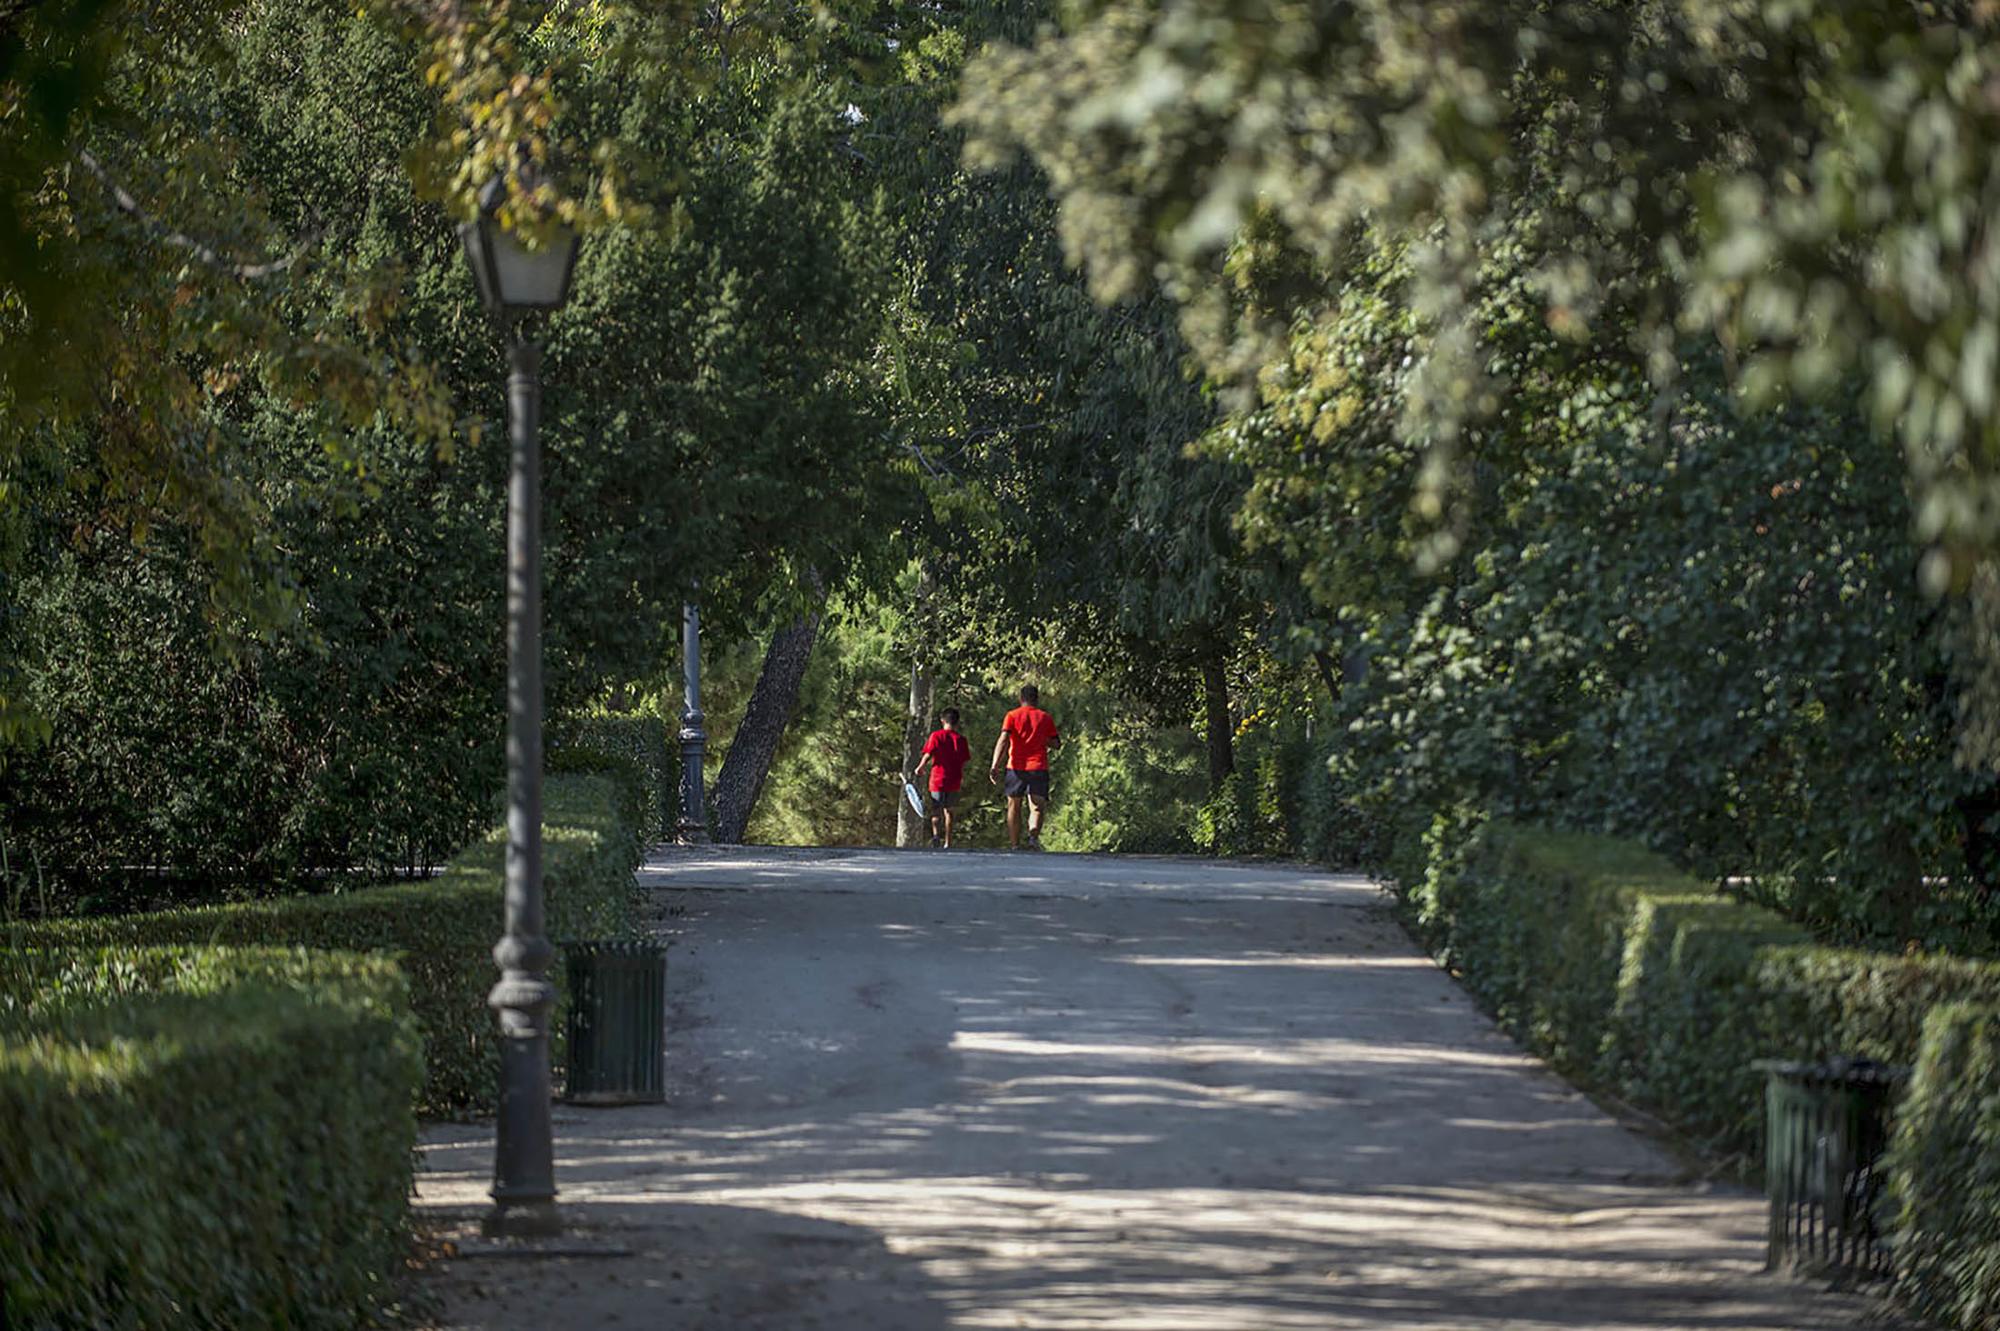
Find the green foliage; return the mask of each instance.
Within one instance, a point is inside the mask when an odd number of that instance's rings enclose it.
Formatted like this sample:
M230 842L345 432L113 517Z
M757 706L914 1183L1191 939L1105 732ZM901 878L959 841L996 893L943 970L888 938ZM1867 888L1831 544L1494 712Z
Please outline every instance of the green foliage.
M307 337L346 318L420 362L423 373L370 382L366 418L358 424L316 398L303 404L233 362L176 409L220 437L218 458L282 595L282 613L260 618L224 598L196 513L177 502L148 517L143 543L118 509L106 510L90 449L123 422L116 389L76 406L74 428L0 476L0 707L19 704L47 741L0 753L0 836L22 857L38 856L58 890L57 911L123 909L321 882L328 874L420 871L440 862L486 822L501 766L505 362L500 333L476 301L451 219L419 196L402 162L438 109L425 84L426 33L398 32L349 6L254 2L210 36L218 50L174 69L170 92L142 104L177 142L199 131L225 159L184 169L218 200L245 195L274 233L315 234L341 264L309 262L254 302ZM536 39L560 68L566 133L619 140L646 166L629 179L642 211L621 211L589 236L570 303L545 334L546 685L551 716L651 674L699 578L705 619L720 634L734 633L815 567L835 582L867 559L874 537L914 500L867 385L886 291L872 187L854 169L839 72L818 63L818 42L793 44L609 5L553 14ZM211 365L194 353L146 353L135 369L94 352L55 357L66 370L113 362L121 372L195 373ZM436 391L462 418L419 430L409 394ZM343 277L352 265L381 299L357 311ZM209 459L200 432L186 433L191 462ZM138 865L161 876L134 885L119 877ZM206 305L170 316L205 328Z
M1888 1164L1895 1213L1894 1228L1899 1290L1919 1313L1965 1331L1990 1331L2000 1324L2000 1012L1989 1006L1955 1003L1934 1009L1927 1019L1912 1080L1898 1110Z
M1053 812L1043 841L1052 851L1173 854L1197 849L1190 829L1204 788L1200 739L1189 726L1148 725L1143 718L1114 719L1065 743L1055 772Z
M631 821L643 844L671 838L678 814L679 751L670 739L666 723L658 715L597 713L568 718L553 728L545 766L550 772L603 770L612 765L620 766L620 781L636 787L634 816Z
M1257 478L1240 518L1246 538L1278 550L1366 659L1366 675L1342 686L1333 725L1343 733L1342 776L1380 815L1459 804L1641 838L1705 876L1748 878L1751 894L1837 941L1995 946L1990 908L1971 878L1991 839L1992 771L1960 765L1956 621L1911 588L1910 509L1894 460L1869 441L1855 411L1828 405L1749 415L1725 392L1717 366L1688 360L1681 396L1663 404L1633 368L1609 359L1581 373L1545 369L1505 421L1513 465L1484 473L1477 520L1461 530L1463 556L1433 579L1416 578L1395 478L1411 486L1419 462L1368 415L1396 386L1393 340L1376 344L1370 315L1301 336L1279 405L1209 442L1241 458ZM1500 289L1484 308L1498 328L1527 318L1518 297ZM1545 331L1513 335L1513 354L1539 365L1550 340ZM1338 504L1354 516L1344 525L1316 521L1314 510Z
M351 1328L386 1306L405 1252L420 1053L405 980L391 960L343 954L214 949L187 951L116 947L96 951L8 954L0 962L0 1216L9 1240L0 1246L0 1309L14 1325L40 1327L248 1326Z
M424 1040L425 1075L419 1107L428 1114L452 1113L490 1105L497 1082L497 1035L486 997L495 977L490 951L499 932L504 828L464 851L432 879L325 895L303 896L122 916L56 920L14 927L4 935L14 948L153 947L172 945L281 946L387 953L399 960L409 976L412 1007ZM554 940L616 937L630 928L633 915L632 871L639 857L639 833L625 818L637 787L600 776L558 776L546 782L543 867L549 935Z
M1286 855L1293 849L1283 808L1283 783L1286 776L1277 753L1270 750L1247 755L1239 750L1236 769L1224 780L1220 789L1205 800L1197 814L1192 836L1197 847L1211 854L1261 856Z
M1513 1031L1568 1072L1613 1088L1716 1148L1755 1158L1761 1140L1761 1078L1749 1066L1757 1058L1862 1055L1906 1065L1916 1059L1925 1014L1952 1001L2000 1002L2000 965L1935 955L1862 952L1815 947L1801 930L1769 911L1715 893L1634 842L1491 823L1402 889L1418 928L1438 953Z
M1283 857L1343 868L1380 866L1388 845L1382 818L1359 800L1345 759L1349 745L1339 737L1315 736L1303 716L1256 713L1238 729L1234 769L1219 789L1200 799L1192 817L1193 846L1208 854Z
M1992 192L2000 114L1981 91L1997 73L1993 17L1978 8L1837 3L1803 9L1789 0L1660 0L1608 7L1591 0L1458 0L1414 6L1381 0L1264 12L1215 0L1121 1L1073 8L1069 30L990 50L971 66L959 110L982 162L1027 149L1061 198L1064 240L1107 297L1162 279L1187 308L1183 323L1213 369L1252 376L1297 314L1321 310L1384 252L1415 251L1413 392L1397 431L1441 463L1419 498L1431 521L1486 432L1533 371L1493 358L1476 293L1501 251L1531 228L1538 236L1523 264L1535 325L1556 329L1582 361L1613 347L1652 357L1655 382L1671 383L1676 330L1707 330L1747 359L1746 383L1768 399L1783 385L1814 393L1851 375L1869 380L1876 419L1896 427L1918 495L1918 534L1939 543L1936 586L1999 535L1989 503L2000 420L1987 368L2000 345L1999 272L1976 225Z

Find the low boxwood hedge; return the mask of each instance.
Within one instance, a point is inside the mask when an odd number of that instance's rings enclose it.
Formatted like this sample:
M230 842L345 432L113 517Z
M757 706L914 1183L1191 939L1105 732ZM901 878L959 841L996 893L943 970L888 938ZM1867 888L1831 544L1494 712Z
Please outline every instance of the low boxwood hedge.
M423 1069L406 979L389 958L327 952L109 949L79 954L14 953L0 967L0 1234L0 1325L67 1328L288 1326L341 1328L360 1324L384 1304L405 1246L415 1122L411 1106Z
M579 753L605 755L629 765L629 771L638 784L635 800L644 813L638 829L643 843L671 838L678 819L679 758L667 725L660 717L648 715L597 714L567 718L552 728L548 757L550 771L566 770Z
M1915 1067L1913 1082L1899 1110L1886 1174L1897 1209L1893 1239L1899 1281L1920 1309L1960 1327L2000 1331L2000 965L1938 955L1873 953L1815 946L1796 925L1702 885L1639 846L1614 839L1487 823L1449 849L1432 841L1425 868L1409 874L1405 894L1415 926L1508 1027L1567 1071L1648 1107L1709 1147L1753 1162L1762 1150L1762 1078L1752 1060L1860 1055Z
M2000 1329L2000 1009L1974 1004L1948 1004L1933 1010L1925 1024L1919 1056L1899 1113L1888 1164L1895 1229L1899 1287L1909 1302L1927 1316L1973 1331Z
M2000 966L1939 955L1874 953L1815 946L1799 926L1702 885L1644 848L1618 839L1492 823L1476 829L1454 862L1438 865L1409 894L1418 927L1510 1028L1561 1067L1652 1109L1715 1150L1754 1158L1761 1149L1761 1077L1750 1066L1758 1058L1858 1054L1906 1064L1916 1059L1925 1015L1940 1003L1965 999L2000 1005Z
M505 832L498 830L457 857L435 878L327 895L289 897L137 915L56 920L0 930L0 940L16 948L128 947L171 945L293 946L395 955L405 969L424 1043L425 1075L418 1108L431 1115L491 1107L497 1084L497 1031L486 997L496 978L490 951L502 928L501 869ZM623 777L582 772L550 777L545 788L544 877L552 939L618 937L630 932L635 915L632 878L642 839L629 820L632 788Z

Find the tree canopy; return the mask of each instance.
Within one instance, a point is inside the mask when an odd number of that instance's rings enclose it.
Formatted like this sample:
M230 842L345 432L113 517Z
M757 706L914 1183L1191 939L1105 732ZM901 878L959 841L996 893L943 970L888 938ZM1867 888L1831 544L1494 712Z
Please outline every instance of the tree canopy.
M1322 853L1378 858L1443 815L1504 814L1632 833L1837 937L1991 947L2000 690L1992 384L2000 292L1985 227L1997 100L1986 9L1733 0L1245 6L1218 0L654 6L486 0L154 7L69 0L19 15L0 54L0 590L0 841L57 868L67 909L397 870L436 860L484 820L501 759L501 333L478 308L453 229L483 181L506 178L505 220L535 243L559 222L587 232L571 304L544 324L549 692L558 719L613 702L671 714L681 603L698 596L715 666L717 753L735 752L730 820L775 836L885 836L902 758L948 699L980 726L1018 682L1043 680L1076 736L1074 848L1269 849L1284 807L1317 808Z

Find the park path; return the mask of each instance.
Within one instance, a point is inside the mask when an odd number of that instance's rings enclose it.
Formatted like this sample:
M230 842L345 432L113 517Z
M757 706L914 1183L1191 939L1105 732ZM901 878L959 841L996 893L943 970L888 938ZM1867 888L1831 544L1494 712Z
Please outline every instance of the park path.
M1876 1305L1761 1273L1761 1200L1689 1180L1671 1155L1617 1123L1518 1049L1403 934L1366 880L1287 868L1165 859L967 853L661 849L641 872L671 938L668 1103L557 1113L559 1181L582 1255L507 1256L471 1243L434 1276L439 1326L915 1331L967 1328L1277 1331L1349 1328L1784 1329L1890 1325ZM490 1180L490 1128L442 1125L425 1133L419 1204L449 1230L466 1234Z

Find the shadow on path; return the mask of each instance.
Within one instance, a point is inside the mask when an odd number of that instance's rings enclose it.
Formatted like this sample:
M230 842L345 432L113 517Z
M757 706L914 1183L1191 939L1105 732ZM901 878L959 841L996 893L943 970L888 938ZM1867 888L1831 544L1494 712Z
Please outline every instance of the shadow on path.
M746 1219L727 1279L785 1285L802 1270L815 1293L786 1312L739 1307L742 1327L1299 1328L1815 1328L1888 1325L1873 1305L1760 1274L1762 1203L1745 1193L1689 1186L1669 1156L1624 1129L1501 1036L1377 909L1378 896L1302 874L1289 887L1225 874L1222 890L1166 880L1151 868L1109 889L1072 878L1050 893L872 886L860 891L716 886L682 892L671 971L670 1102L664 1106L560 1115L559 1172L567 1200L593 1215L654 1207L754 1213L768 1226L812 1220L864 1237L831 1266L814 1266ZM424 1197L446 1207L475 1201L491 1157L483 1132L445 1127L427 1135ZM1064 856L1035 859L1034 873L1062 875Z

